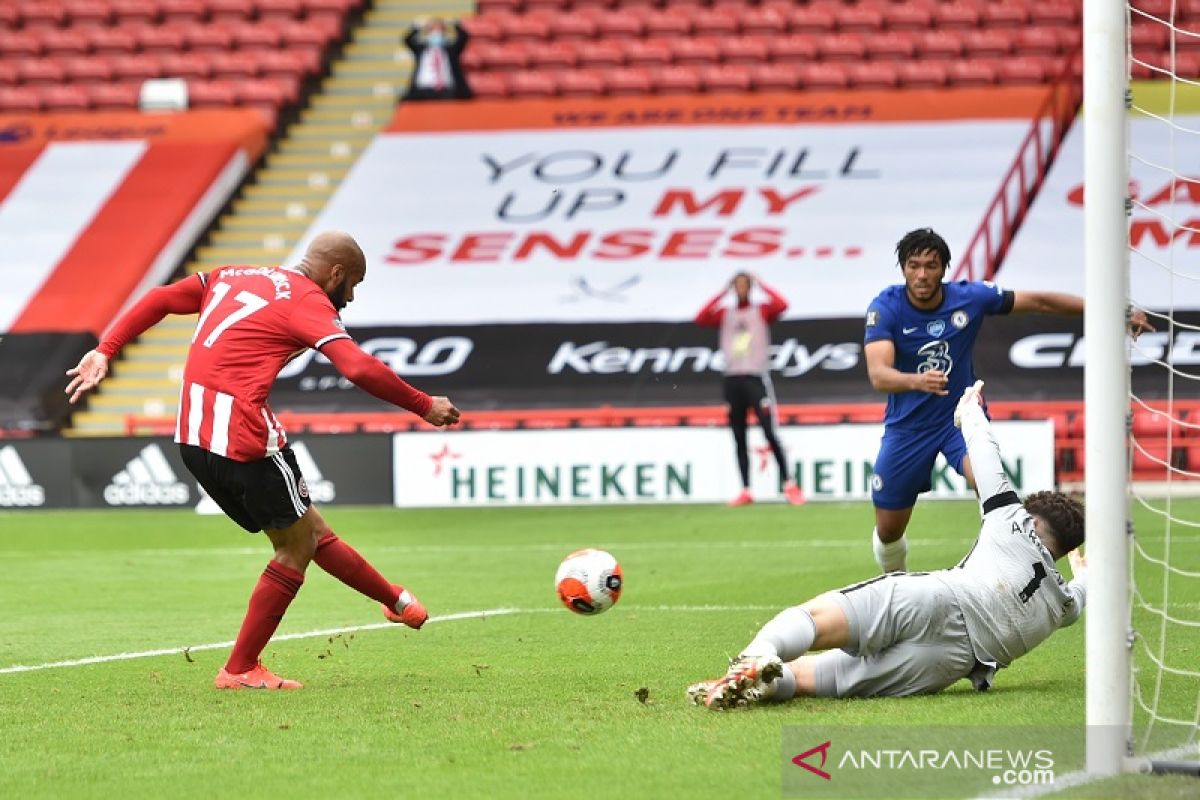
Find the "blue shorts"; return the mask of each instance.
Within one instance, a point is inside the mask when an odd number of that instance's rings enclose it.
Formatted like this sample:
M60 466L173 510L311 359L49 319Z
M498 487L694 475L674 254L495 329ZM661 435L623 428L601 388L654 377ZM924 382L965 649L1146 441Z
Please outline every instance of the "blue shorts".
M949 423L945 427L919 431L885 427L872 478L872 501L876 507L891 510L907 509L914 506L918 495L932 488L931 475L938 454L942 453L951 467L962 476L967 447L961 431Z

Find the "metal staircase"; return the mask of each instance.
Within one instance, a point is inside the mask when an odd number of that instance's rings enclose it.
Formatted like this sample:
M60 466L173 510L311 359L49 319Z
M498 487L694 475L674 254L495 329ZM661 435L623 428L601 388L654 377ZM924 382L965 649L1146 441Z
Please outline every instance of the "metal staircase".
M377 0L354 30L321 86L232 204L230 212L220 218L185 269L188 274L230 264L278 265L286 258L335 191L360 153L392 116L397 99L407 87L413 59L402 41L413 20L426 16L461 17L473 13L471 0ZM161 426L173 426L183 366L195 323L193 317L169 317L125 349L99 393L91 397L86 411L75 414L65 436L124 435L130 417L162 417Z

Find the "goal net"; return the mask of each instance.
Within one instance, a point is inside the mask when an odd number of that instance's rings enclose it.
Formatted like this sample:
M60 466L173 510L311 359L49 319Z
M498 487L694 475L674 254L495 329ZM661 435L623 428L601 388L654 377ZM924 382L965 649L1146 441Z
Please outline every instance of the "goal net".
M1200 468L1200 2L1192 0L1085 0L1084 44L1085 218L1087 286L1085 409L1087 415L1086 486L1088 505L1089 604L1087 628L1088 771L1104 775L1129 769L1194 772L1200 719ZM1157 331L1130 342L1123 334L1128 307L1143 309Z

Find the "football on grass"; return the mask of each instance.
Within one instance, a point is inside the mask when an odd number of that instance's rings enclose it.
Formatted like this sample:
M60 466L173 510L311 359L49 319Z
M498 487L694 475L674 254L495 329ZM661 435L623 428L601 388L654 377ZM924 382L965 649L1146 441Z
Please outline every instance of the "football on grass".
M589 615L598 614L612 607L619 598L623 583L622 568L610 553L595 549L584 549L572 553L565 558L556 572L555 581L558 596L568 609L578 614Z

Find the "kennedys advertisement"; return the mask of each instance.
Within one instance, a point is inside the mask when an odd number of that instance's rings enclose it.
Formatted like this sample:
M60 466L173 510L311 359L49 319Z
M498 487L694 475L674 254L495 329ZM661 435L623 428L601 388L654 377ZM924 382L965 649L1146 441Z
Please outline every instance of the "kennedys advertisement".
M469 416L472 408L560 406L715 404L721 402L722 360L715 331L686 323L632 323L626 324L437 326L426 328L351 328L357 341L406 379L430 393L450 395ZM994 399L1077 399L1082 396L1084 344L1081 319L1036 315L1008 315L987 319L975 348L975 374L987 381L988 396ZM827 402L875 402L882 398L870 387L862 351L863 318L787 321L772 325L771 376L777 399L780 403ZM319 353L307 350L284 368L271 398L278 408L317 410L351 409L382 410L388 407L343 379ZM1169 359L1182 370L1200 368L1200 331L1181 325L1140 337L1132 352L1134 388L1145 397L1165 396L1167 372L1154 363ZM1177 314L1181 323L1200 326L1200 312Z
M370 263L368 285L344 314L348 326L437 325L519 322L685 321L738 270L753 270L792 301L789 317L842 317L860 313L883 283L895 279L894 242L909 229L931 224L961 248L978 227L1026 133L1040 91L1006 118L930 119L915 102L907 119L841 121L831 124L793 119L730 123L719 117L682 119L657 125L529 129L529 120L502 116L506 130L431 130L440 109L401 109L392 125L370 144L287 262L295 263L314 233L332 228L353 231ZM562 101L560 111L570 113L573 101ZM472 107L475 117L491 112Z
M726 501L740 489L731 434L726 430L703 428L634 429L405 434L395 435L395 504L400 507L648 503L713 503ZM840 425L815 427L786 426L780 430L791 472L811 499L868 499L874 462L882 429L874 425ZM1020 493L1053 488L1053 429L1049 421L997 422L995 429L1014 488ZM777 467L757 428L751 433L752 488L759 500L779 500ZM961 478L940 459L932 472L933 498L968 498L974 496Z

